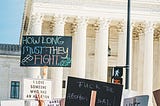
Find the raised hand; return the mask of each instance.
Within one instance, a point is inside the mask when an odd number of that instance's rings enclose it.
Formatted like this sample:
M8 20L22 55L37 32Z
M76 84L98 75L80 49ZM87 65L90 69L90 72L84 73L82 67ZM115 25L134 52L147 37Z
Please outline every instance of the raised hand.
M36 98L38 102L38 106L44 106L44 100L41 98L39 92L36 96Z

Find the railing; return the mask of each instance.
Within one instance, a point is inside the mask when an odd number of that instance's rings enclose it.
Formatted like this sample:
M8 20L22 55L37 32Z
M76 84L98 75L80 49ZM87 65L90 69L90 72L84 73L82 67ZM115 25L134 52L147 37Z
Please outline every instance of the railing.
M12 44L0 44L0 55L20 55L20 53L21 49L19 48L21 48L20 45Z

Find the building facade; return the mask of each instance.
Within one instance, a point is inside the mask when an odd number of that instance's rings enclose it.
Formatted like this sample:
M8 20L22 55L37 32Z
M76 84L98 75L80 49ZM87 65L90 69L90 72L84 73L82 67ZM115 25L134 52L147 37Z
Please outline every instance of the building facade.
M108 82L111 82L112 72L112 68L118 66L126 67L126 48L127 26L127 1L121 0L110 0L106 2L106 0L48 0L26 0L20 38L20 43L23 35L44 35L42 36L48 35L52 36L56 35L63 36L72 36L72 64L70 68L44 67L40 67L20 68L22 76L20 77L50 79L54 81L53 85L53 89L52 93L53 97L65 97L65 87L67 80L67 76L72 76L91 79ZM160 74L159 67L160 61L160 57L158 54L160 50L160 44L159 40L160 30L160 16L159 12L160 8L160 1L156 0L135 0L131 2L131 13L130 42L130 70L129 89L135 91L139 94L146 94L150 96L149 102L149 106L154 106L154 101L152 91L160 88L160 79L158 78ZM125 69L124 67L123 80L123 84L125 84ZM109 51L110 55L108 56Z

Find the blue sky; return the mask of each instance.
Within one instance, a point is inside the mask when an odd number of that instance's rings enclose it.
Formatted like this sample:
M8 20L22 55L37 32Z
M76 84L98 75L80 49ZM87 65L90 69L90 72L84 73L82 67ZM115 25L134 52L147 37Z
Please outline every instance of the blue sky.
M24 4L25 0L2 0L0 4L0 43L11 44L19 44L19 40L21 29L22 20L24 8Z

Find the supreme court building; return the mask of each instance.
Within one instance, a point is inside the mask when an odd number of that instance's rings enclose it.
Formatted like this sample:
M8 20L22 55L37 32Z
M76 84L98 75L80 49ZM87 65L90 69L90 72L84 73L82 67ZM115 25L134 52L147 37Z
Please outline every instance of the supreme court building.
M29 78L51 79L55 82L52 85L52 96L60 98L65 96L67 77L70 76L91 79L108 82L111 82L112 73L113 67L120 66L125 67L126 63L126 49L127 27L127 0L59 0L26 0L25 5L23 18L20 39L20 45L23 35L42 35L53 36L57 35L62 36L72 36L72 62L71 67L66 68L62 67L24 67L19 69L24 71L19 72L17 72L17 78L21 79L22 77ZM137 92L137 94L145 94L150 96L149 102L149 106L154 106L154 98L152 92L153 90L160 89L160 58L159 54L160 48L160 43L159 39L160 35L160 0L131 0L131 5L130 48L130 66L129 89ZM125 87L125 68L123 68L123 83ZM19 74L23 74L21 72L24 74L19 77L18 73ZM16 73L15 69L13 73ZM10 89L9 87L6 89Z

